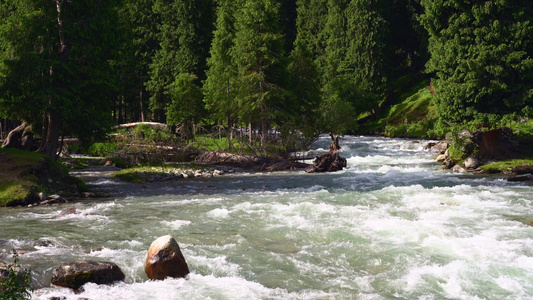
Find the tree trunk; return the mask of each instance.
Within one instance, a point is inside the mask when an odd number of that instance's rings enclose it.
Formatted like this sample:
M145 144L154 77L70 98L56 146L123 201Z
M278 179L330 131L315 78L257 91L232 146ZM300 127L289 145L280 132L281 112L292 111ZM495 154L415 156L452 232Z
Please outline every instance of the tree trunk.
M252 145L252 123L250 119L248 126L249 128L248 127L249 131L249 144Z
M43 133L41 145L38 151L49 155L53 159L57 159L58 138L59 140L61 125L61 114L53 107L55 106L54 99L50 97L49 102L49 108L45 113L43 125ZM64 25L62 17L62 12L64 12L69 2L66 0L55 0L57 11L57 17L59 41L59 58L60 62L64 63L68 61L69 50L70 46L66 43L63 31ZM50 67L50 72L51 82L56 82L56 73L53 67ZM58 79L59 83L62 79Z
M231 116L228 115L228 131L229 131L227 135L228 137L228 148L230 149L232 148L232 144L233 132Z
M58 145L58 141L60 134L61 121L60 114L55 111L48 111L47 114L47 122L48 124L47 129L47 133L45 137L43 136L44 141L42 148L38 151L49 155L52 159L56 159Z
M140 101L141 120L141 122L145 122L145 115L143 105L143 92L141 88L139 95Z

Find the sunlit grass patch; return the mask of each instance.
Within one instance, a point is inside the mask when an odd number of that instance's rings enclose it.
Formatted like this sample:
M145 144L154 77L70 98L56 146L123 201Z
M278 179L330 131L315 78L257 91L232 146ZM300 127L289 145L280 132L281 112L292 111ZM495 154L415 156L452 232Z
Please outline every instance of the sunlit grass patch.
M514 159L512 160L508 160L495 162L481 166L481 168L484 172L491 173L499 173L505 171L513 171L515 168L520 167L529 167L533 168L533 159Z

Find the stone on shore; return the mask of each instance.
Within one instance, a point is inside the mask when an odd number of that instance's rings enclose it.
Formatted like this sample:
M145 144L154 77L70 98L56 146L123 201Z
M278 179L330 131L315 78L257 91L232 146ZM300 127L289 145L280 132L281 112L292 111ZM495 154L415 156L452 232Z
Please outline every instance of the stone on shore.
M148 251L148 254L145 263L145 272L150 279L162 280L168 277L177 278L183 278L189 273L189 269L177 242L172 236L167 235L157 238L151 245Z
M52 284L60 287L72 288L70 289L78 290L85 284L89 282L100 284L110 284L117 281L124 281L125 276L121 270L116 264L109 262L83 261L75 261L77 262L66 263L61 265L53 271L51 281Z
M468 157L464 162L464 164L465 168L470 169L474 169L478 168L481 164L481 163L478 158L472 157Z
M452 167L452 171L455 173L467 173L467 170L461 166L460 165L456 165Z

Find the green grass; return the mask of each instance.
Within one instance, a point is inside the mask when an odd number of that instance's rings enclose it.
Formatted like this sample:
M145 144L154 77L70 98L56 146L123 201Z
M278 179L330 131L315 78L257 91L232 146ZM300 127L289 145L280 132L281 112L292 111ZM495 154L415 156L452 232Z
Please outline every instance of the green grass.
M220 138L211 134L209 135L196 135L190 146L207 151L219 151L223 150L226 151L230 150L229 147L229 139L223 136ZM249 146L241 142L237 139L235 137L232 141L232 149L245 149Z
M380 112L377 116L377 120L364 124L361 128L362 133L376 132L391 137L409 137L424 138L431 137L433 127L436 117L436 108L433 101L433 97L427 88L425 80L420 80L411 85L409 76L405 76L397 80L394 85L394 96L396 103Z
M505 171L512 171L514 168L519 167L533 167L533 158L531 159L516 159L496 162L481 166L481 168L484 172L491 173L499 173Z
M120 179L126 181L134 183L144 183L150 178L158 175L162 175L170 173L182 173L188 171L194 171L203 169L202 167L196 164L192 163L178 163L174 164L169 164L154 166L144 166L134 167L126 169L121 170L111 175Z
M24 180L5 180L2 182L0 182L0 207L4 207L8 205L17 200L26 198L31 192L32 187L28 181Z
M432 102L432 97L429 91L424 87L414 94L390 108L386 117L386 122L392 125L407 124L420 121L432 117L435 113L435 108Z
M0 207L21 204L26 200L33 197L32 194L43 191L48 194L54 193L58 191L63 191L65 195L78 191L86 190L85 184L77 178L69 176L65 166L56 161L53 161L43 154L15 149L0 149ZM51 182L47 181L52 178Z
M36 177L30 174L30 170L33 168L38 168L42 163L45 158L44 154L7 148L1 148L0 153L0 183L0 207L9 205L19 200L24 199L29 196L32 191L38 186Z

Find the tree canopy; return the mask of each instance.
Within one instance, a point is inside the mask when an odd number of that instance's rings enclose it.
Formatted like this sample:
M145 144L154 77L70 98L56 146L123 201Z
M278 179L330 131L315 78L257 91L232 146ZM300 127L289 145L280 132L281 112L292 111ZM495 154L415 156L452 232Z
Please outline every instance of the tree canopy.
M391 99L403 77L427 76L434 89L439 118L442 124L485 123L509 115L531 115L533 108L533 5L530 1L376 0L202 0L187 1L165 0L86 0L72 1L0 0L0 117L27 121L41 138L41 151L55 156L60 135L74 135L86 140L104 135L113 122L162 121L186 131L187 139L192 138L197 127L224 127L231 145L234 131L247 134L250 146L266 147L271 144L287 149L297 148L296 143L284 143L279 140L312 139L322 132L356 132L358 119L370 114Z
M483 124L488 123L491 118L523 110L533 105L533 41L531 37L533 33L533 4L529 1L430 1L422 0L422 4L426 11L421 17L421 22L429 33L429 51L431 56L427 64L427 71L435 74L434 82L439 115L443 121L458 123L473 121Z

